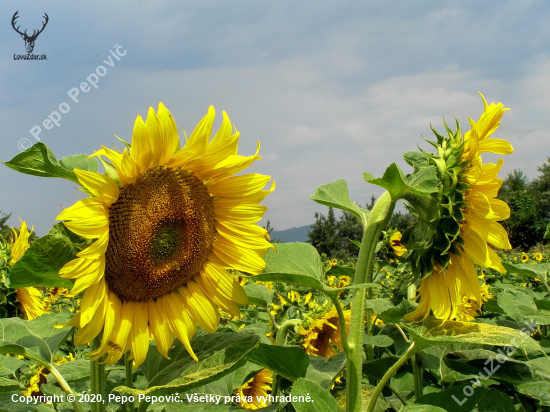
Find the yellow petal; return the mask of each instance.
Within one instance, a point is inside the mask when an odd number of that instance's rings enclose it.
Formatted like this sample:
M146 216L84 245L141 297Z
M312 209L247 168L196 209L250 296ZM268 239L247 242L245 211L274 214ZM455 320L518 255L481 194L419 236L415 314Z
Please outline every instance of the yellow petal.
M74 172L81 184L91 193L96 197L105 199L109 205L116 201L119 196L119 189L116 183L115 183L107 176L103 174L82 170L74 169Z
M165 357L169 360L168 351L171 347L175 336L171 330L163 310L162 302L151 300L147 301L149 320L149 328L155 340L157 346L157 350Z
M198 362L198 358L194 353L190 344L190 340L194 335L196 331L196 326L191 320L179 297L173 293L169 293L161 299L164 309L164 313L166 313L170 323L172 330L187 350L190 355Z
M197 284L191 281L187 283L187 287L181 287L178 289L180 298L182 299L182 303L187 309L193 320L198 324L206 331L210 333L215 332L218 326L219 320L219 314L215 305L203 292Z
M178 133L176 124L171 114L162 103L159 103L158 114L158 118L163 136L163 145L160 149L158 161L159 165L165 165L174 153L176 151L179 141Z
M144 302L131 302L133 306L133 315L132 338L131 337L132 345L132 353L134 356L133 367L135 369L142 364L146 357L149 345L148 315L147 306Z

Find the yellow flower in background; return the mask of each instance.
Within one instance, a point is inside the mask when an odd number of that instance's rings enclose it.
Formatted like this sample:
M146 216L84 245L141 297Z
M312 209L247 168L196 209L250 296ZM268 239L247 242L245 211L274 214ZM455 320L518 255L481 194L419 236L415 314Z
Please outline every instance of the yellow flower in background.
M26 391L22 392L24 396L28 397L32 396L33 393L37 393L41 391L40 388L40 384L46 382L46 375L48 375L44 373L44 366L38 366L34 371L33 375L30 379L29 386Z
M408 251L407 250L406 247L401 244L402 235L399 231L395 231L391 236L389 240L391 248L392 248L396 256L401 256Z
M308 354L317 356L321 356L327 359L339 352L333 348L335 347L341 351L343 350L341 342L341 328L336 308L332 307L330 311L326 312L322 317L315 319L311 319L308 329L299 324L298 331L303 337L303 341L302 345ZM348 330L351 317L351 310L345 310L344 315L346 326L346 330Z
M350 285L351 281L350 277L346 275L339 277L338 286L338 288L343 288L349 285Z
M304 304L308 304L312 296L312 294L313 293L309 292L304 296Z
M542 261L543 257L541 253L537 252L533 254L535 255L534 256L535 260L540 261Z
M528 255L526 253L522 252L521 258L521 262L524 263L528 261L529 259Z
M80 311L68 324L79 328L75 336L75 345L88 343L103 330L101 345L94 355L96 359L107 353L106 363L112 364L131 348L135 369L143 362L148 350L150 337L154 338L160 353L166 357L175 336L179 339L193 358L198 359L189 345L198 325L207 332L216 331L219 321L218 307L235 316L240 315L238 304L245 304L249 301L239 282L225 270L233 269L251 274L259 274L265 266L262 256L272 246L266 239L267 231L257 225L267 208L259 204L274 188L263 190L271 177L254 173L235 176L261 157L256 154L246 157L236 154L239 135L233 128L225 112L219 131L211 138L215 110L211 107L181 149L176 124L170 113L161 102L157 113L150 107L146 121L138 116L134 126L131 147L120 152L104 147L93 155L108 158L112 165L108 175L75 169L78 180L91 196L62 211L58 217L68 229L80 236L96 241L60 270L61 277L76 279L70 294L75 295L84 292Z
M278 294L277 295L280 302L282 306L288 305L288 303L285 298Z
M241 401L236 403L242 408L255 410L267 407L267 405L264 401L267 397L269 392L271 392L272 376L272 372L267 369L263 369L251 379L240 387L235 392L235 396L239 397ZM253 401L248 403L249 396Z
M301 297L299 293L296 291L289 291L287 295L290 301L293 302L299 302L301 301Z
M12 244L10 249L11 253L10 265L12 266L22 257L25 252L30 246L29 241L29 237L34 229L34 225L29 232L26 222L21 221L21 227L19 233L14 229L12 228L14 235L14 240Z
M28 320L34 319L40 316L46 312L44 303L42 301L42 294L36 287L24 287L16 289L17 301L21 304L23 312L26 314ZM30 246L29 241L29 237L34 229L34 225L29 232L26 222L21 221L21 227L18 234L14 228L14 240L11 246L11 254L10 265L13 266L23 255Z
M464 299L468 302L478 302L477 308L481 307L481 299L477 274L474 263L484 268L490 267L502 273L506 273L500 258L487 244L503 249L511 249L506 231L498 222L510 217L510 209L506 203L496 198L503 181L497 176L503 164L502 158L495 164L482 164L481 153L489 152L503 155L513 153L512 145L505 140L489 138L498 126L505 110L501 103L488 105L483 96L484 111L477 123L470 119L472 129L463 136L464 147L460 161L467 164L460 174L461 178L459 183L466 188L463 193L466 206L460 209L464 219L459 222L460 240L451 245L450 260L445 270L437 262L433 272L424 278L419 289L420 303L415 311L405 316L407 320L427 317L431 310L437 319L457 319L465 304ZM466 310L470 314L476 311L476 305Z

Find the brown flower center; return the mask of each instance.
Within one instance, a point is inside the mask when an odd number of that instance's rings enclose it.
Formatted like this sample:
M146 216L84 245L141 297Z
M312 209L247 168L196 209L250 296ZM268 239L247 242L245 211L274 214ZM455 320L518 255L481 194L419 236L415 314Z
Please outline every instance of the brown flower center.
M137 177L136 182L120 189L119 199L111 205L109 215L109 240L106 256L105 279L109 287L122 301L143 301L163 296L185 284L197 274L203 266L213 243L214 227L214 214L209 193L203 182L191 173L180 168L168 168L164 166L158 166Z

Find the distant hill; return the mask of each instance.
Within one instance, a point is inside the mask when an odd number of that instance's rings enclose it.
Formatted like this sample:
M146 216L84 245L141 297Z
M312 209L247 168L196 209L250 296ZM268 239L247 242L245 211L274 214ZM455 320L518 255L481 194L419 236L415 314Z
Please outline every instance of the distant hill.
M284 243L289 242L306 242L308 239L307 232L311 229L311 225L304 225L306 226L296 227L281 231L273 230L270 235L272 240L279 239Z

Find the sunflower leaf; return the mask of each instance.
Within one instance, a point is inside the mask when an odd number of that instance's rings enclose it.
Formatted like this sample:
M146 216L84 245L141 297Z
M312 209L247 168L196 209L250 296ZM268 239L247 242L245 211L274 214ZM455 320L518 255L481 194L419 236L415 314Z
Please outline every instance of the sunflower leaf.
M124 395L132 395L137 398L140 394L147 397L151 396L170 395L187 391L191 389L203 386L232 372L245 364L253 351L259 344L260 338L252 334L241 334L228 332L224 333L198 334L191 340L191 345L199 360L195 361L179 341L175 342L174 347L168 353L170 359L166 359L155 350L155 344L151 345L146 359L140 367L148 381L147 388L143 390L133 389L123 386L116 387L113 392Z
M268 288L262 285L250 283L243 287L247 295L249 300L249 304L263 307L265 308L271 303L273 294Z
M483 387L475 387L471 390L474 392L465 391L465 387L469 385L469 383L450 387L450 388L441 391L423 395L416 399L412 405L416 404L425 405L430 405L436 407L440 407L447 411L451 410L457 412L468 412L473 410L475 406L484 396L488 389ZM421 410L431 411L431 409L420 409ZM467 397L465 393L470 394Z
M504 267L506 271L511 273L515 273L527 276L534 279L537 278L541 279L546 280L548 270L550 270L550 263L538 264L535 265L523 263L517 264L511 264L506 262L502 262Z
M251 354L250 360L282 376L291 381L295 381L300 378L305 377L309 362L308 354L301 347L288 347L260 344L258 348Z
M44 362L48 363L52 363L55 354L59 346L66 338L73 328L68 327L59 329L53 327L58 325L65 324L68 320L69 314L65 312L59 313L47 314L30 321L27 321L20 318L10 318L0 319L0 353L4 354L21 355L31 359L40 359Z
M36 176L45 177L57 177L66 179L78 184L80 184L76 176L72 170L69 170L61 165L51 150L43 142L38 142L26 151L22 152L15 156L10 160L3 163L7 166L19 172Z
M315 194L311 195L309 198L320 204L344 210L350 213L360 221L365 228L366 226L369 214L369 210L360 207L349 199L347 183L344 179L340 179L325 185L318 186Z
M262 273L248 278L257 281L273 281L305 286L312 287L323 291L323 265L318 252L313 246L305 243L279 243L275 244L276 252L270 249L265 254L264 258L266 266Z
M327 359L317 356L309 355L309 364L305 378L317 382L325 389L329 389L332 383L341 372L342 372L346 365L346 361L345 352L339 352L339 353Z
M323 388L317 383L303 378L301 378L296 381L292 387L291 394L292 397L298 397L299 401L291 402L297 412L333 412L338 410L338 405L336 401L329 391Z
M66 169L70 171L77 169L93 172L98 172L99 166L97 158L89 158L89 155L85 154L77 154L64 157L59 160L59 164Z
M401 323L401 326L411 334L419 347L457 343L470 343L509 347L513 352L518 348L542 352L540 345L527 334L519 330L505 327L491 325L482 323L450 321L444 321L433 318L429 318L421 324Z
M397 201L398 199L402 198L405 193L411 193L418 196L424 196L438 191L439 181L436 174L436 170L434 166L428 166L422 169L417 172L407 176L403 173L397 164L393 162L386 170L382 178L376 178L372 175L368 173L363 173L363 179L369 183L377 185L387 190L390 194L393 201Z
M10 272L10 286L14 288L33 286L60 287L72 288L72 283L70 280L61 278L58 273L61 268L68 262L74 258L77 250L73 242L78 239L65 228L62 223L55 224L48 234L34 241L30 247L19 260L15 263Z

